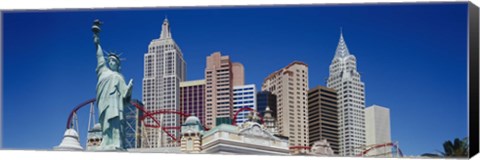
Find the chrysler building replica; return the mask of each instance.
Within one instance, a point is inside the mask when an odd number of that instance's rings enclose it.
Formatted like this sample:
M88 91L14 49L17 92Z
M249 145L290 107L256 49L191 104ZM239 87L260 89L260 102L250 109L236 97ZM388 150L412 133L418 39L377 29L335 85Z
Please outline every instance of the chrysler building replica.
M338 108L340 151L340 155L345 156L353 156L359 154L365 144L365 121L364 117L365 101L365 97L364 84L361 80L357 68L356 59L354 55L350 54L343 37L343 33L341 33L339 42L333 59L329 69L329 76L327 84L327 88L332 88L336 90L338 94Z
M148 48L148 52L144 56L143 98L146 111L167 110L180 110L179 99L180 92L179 84L186 79L186 65L181 50L172 38L169 22L166 17L162 26L162 30L159 39L155 39L151 41ZM148 138L144 140L146 143L142 144L141 148L148 148L171 147L177 145L175 142L158 128L147 128L142 132L147 132ZM179 126L180 120L179 115L172 114L166 115L157 115L159 114L153 116L162 123L162 126L169 127ZM179 137L178 131L174 130L169 130L168 132L175 137ZM146 124L151 125L156 125L150 117L146 119Z

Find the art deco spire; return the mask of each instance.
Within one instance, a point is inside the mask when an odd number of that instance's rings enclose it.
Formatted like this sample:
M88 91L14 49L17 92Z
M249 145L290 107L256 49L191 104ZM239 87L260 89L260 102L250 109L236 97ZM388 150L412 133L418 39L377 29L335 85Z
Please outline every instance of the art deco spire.
M335 57L344 57L350 55L350 54L345 41L343 37L343 31L341 31L340 38L335 54Z
M170 39L172 38L170 30L169 22L166 16L165 18L162 26L162 30L160 35L160 39Z

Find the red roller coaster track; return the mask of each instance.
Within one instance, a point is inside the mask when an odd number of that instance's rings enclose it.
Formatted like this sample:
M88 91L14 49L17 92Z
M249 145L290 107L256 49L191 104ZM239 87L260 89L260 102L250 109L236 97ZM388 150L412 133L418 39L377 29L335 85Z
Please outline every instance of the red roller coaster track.
M400 157L403 157L403 154L401 150L400 149L399 147L398 149L398 145L394 143L386 143L382 144L378 144L371 147L365 150L361 153L356 156L362 156L366 155L366 154L374 149L378 148L385 147L389 146L394 147L398 150L398 153Z
M361 153L356 156L362 156L366 155L366 154L374 149L384 147L390 146L393 147L398 150L398 153L400 157L403 157L403 154L399 147L398 149L398 147L397 144L393 143L387 143L383 144L378 144L368 148L368 149L365 150ZM312 148L309 146L290 146L289 149L304 149L309 150Z
M94 98L89 100L88 100L76 106L70 113L67 121L66 128L69 129L70 129L72 123L72 119L75 113L81 108L87 105L88 104L95 102L96 99Z
M234 117L232 121L232 125L235 125L236 127L236 120L239 113L246 110L249 111L254 111L254 109L246 107L244 108L242 108L237 111L234 115ZM261 123L262 124L264 123L263 118L259 113L256 114L260 117Z
M182 127L178 126L170 126L160 127L161 123L152 115L163 114L175 114L179 115L183 117L187 117L191 115L187 114L184 114L186 113L176 111L168 110L158 110L150 112L146 111L141 104L138 103L134 101L129 102L135 106L138 110L144 113L144 114L139 120L143 123L145 127L153 128L161 128L172 140L177 141L177 138L169 133L168 130L173 129L179 130ZM84 107L91 103L93 103L97 100L94 98L89 100L88 100L76 106L70 113L67 121L66 128L68 129L72 127L72 119L74 115L79 109ZM147 124L143 121L147 118L151 118L154 121L155 125ZM210 129L204 127L205 131Z

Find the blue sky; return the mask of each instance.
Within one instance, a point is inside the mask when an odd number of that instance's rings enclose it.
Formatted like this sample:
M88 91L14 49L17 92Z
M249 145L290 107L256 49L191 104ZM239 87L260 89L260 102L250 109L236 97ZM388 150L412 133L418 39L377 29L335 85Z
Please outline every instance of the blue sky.
M399 141L400 147L408 156L441 150L443 141L467 136L467 31L467 3L443 4L309 6L218 8L179 8L120 10L94 10L7 12L3 15L3 132L3 147L11 149L50 149L61 141L68 114L73 107L88 99L95 97L96 76L95 71L96 61L91 29L92 21L97 18L103 21L101 40L104 50L123 52L122 72L126 79L134 78L133 98L140 99L143 74L143 56L146 52L150 41L159 37L163 20L166 14L170 22L173 37L183 52L187 65L187 80L203 79L206 57L215 51L220 51L234 61L244 63L246 83L254 83L259 89L264 77L296 60L309 64L309 86L325 85L328 74L328 69L338 43L341 26L350 52L357 57L358 68L366 87L366 106L374 104L390 107L392 140ZM81 127L81 142L85 143L87 116L87 108L79 112Z

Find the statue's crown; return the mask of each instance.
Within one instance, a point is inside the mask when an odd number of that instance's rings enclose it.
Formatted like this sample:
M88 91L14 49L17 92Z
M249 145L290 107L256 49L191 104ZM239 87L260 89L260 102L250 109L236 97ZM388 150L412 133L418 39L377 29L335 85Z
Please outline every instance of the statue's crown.
M117 54L113 52L108 52L107 56L110 58L111 57L115 58L119 63L122 61L124 61L126 59L120 58L121 54Z

